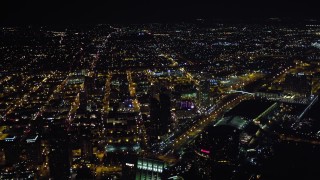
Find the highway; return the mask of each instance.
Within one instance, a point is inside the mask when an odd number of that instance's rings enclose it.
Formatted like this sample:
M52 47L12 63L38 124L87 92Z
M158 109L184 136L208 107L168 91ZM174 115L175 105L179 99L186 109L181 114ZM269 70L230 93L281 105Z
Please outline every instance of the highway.
M105 86L105 94L103 100L103 113L106 114L108 113L109 109L109 98L111 89L110 84L111 86L111 80L113 73L109 71L107 75Z
M141 139L141 142L143 146L147 147L148 141L146 130L146 129L143 122L142 121L142 117L141 113L140 104L137 98L136 93L136 85L133 81L132 78L132 74L131 70L127 70L129 71L126 71L127 75L127 77L130 95L133 100L132 101L134 111L139 113L139 117L137 121L137 135L138 133Z
M198 121L188 129L180 135L169 138L162 142L160 148L157 153L161 155L158 157L164 157L161 159L166 159L166 155L168 157L175 152L178 152L184 146L190 142L200 134L208 125L212 124L222 117L225 111L231 109L244 100L247 100L253 97L251 93L237 93L233 94L224 95L219 102L215 107L217 107L213 110L206 116ZM245 80L233 87L229 87L226 91L227 92L241 88L247 89L247 87L252 87L248 89L255 89L261 85L259 83L252 85L250 84L264 77L260 75L249 74ZM276 75L274 78L277 78L286 73L290 68L289 67ZM267 77L263 82L267 82L274 79L270 75L268 79Z
M306 143L316 145L320 145L320 140L312 139L306 139L296 136L296 137L288 135L281 134L280 136L279 134L280 139L283 141L290 141L295 142Z
M175 152L173 151L178 151L185 145L199 135L208 125L212 124L218 120L220 118L221 118L225 111L231 109L244 100L246 100L252 98L252 96L240 94L235 94L226 96L221 100L221 104L218 105L216 109L212 111L209 115L201 119L200 119L192 126L179 136L176 137L164 143L162 147L159 151L158 153L161 154L170 155L168 154Z

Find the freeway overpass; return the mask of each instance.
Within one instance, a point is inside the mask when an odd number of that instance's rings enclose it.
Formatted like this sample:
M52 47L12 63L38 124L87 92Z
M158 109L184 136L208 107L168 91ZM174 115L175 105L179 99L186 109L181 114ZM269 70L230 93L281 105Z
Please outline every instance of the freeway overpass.
M232 90L228 92L231 93L239 93L251 95L256 95L254 93L246 92L248 91L236 90Z
M167 143L163 150L158 152L160 154L170 154L168 153L173 151L171 150L178 151L182 148L182 147L190 142L200 134L203 130L206 127L214 122L225 113L225 111L234 107L243 101L252 98L252 96L249 96L245 94L235 94L237 95L232 95L233 98L229 99L229 96L224 97L229 100L219 105L218 106L214 111L207 116L201 119L179 136L175 138L170 142L172 143Z
M302 118L309 109L311 109L311 108L318 100L318 94L317 96L313 98L313 99L304 111L299 115L298 119L301 120Z

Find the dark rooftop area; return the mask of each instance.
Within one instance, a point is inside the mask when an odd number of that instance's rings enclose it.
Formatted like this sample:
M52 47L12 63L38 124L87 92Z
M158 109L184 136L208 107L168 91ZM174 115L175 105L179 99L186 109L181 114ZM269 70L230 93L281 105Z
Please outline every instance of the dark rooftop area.
M244 117L250 119L254 119L267 109L273 104L273 102L260 100L247 100L249 101L244 101L242 102L234 108L226 113L225 113L224 117L231 116L239 116Z

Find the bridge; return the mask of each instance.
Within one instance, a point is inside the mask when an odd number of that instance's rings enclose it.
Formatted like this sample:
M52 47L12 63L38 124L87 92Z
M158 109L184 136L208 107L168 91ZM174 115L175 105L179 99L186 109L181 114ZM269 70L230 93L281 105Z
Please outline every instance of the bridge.
M246 92L248 91L236 90L230 90L229 93L242 93L243 94L254 95L254 93Z
M257 122L259 122L261 118L265 117L266 116L271 112L278 107L279 103L278 105L278 102L276 102L267 109L263 112L257 117L252 121Z
M314 98L307 107L308 108L304 109L304 111L299 115L298 120L301 120L302 118L309 109L311 109L311 108L318 100L318 95L315 97Z

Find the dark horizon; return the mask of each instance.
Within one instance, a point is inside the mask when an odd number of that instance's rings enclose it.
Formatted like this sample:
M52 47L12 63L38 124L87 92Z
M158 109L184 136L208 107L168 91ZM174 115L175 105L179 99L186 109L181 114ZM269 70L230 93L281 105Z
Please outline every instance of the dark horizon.
M133 2L124 1L118 2L98 2L94 3L74 2L58 2L60 1L40 2L35 1L29 2L18 2L15 0L10 2L4 2L1 6L2 8L1 13L0 24L4 25L51 24L86 24L109 23L142 23L165 22L169 22L188 21L196 19L223 19L235 21L258 19L258 20L278 17L281 18L294 19L298 21L309 19L319 19L320 15L317 12L317 7L314 3L306 2L278 2L274 1L246 2L235 2L231 1L217 2L212 2L198 1L193 3L177 1L173 2L165 1L159 1L147 2L142 0Z
M0 5L0 179L160 179L268 180L283 179L320 179L318 167L320 156L320 18L315 3L308 3L264 1L255 3L226 1L209 3L201 0L196 3L184 2L153 1L111 2L61 2L57 1L41 2L34 1L18 3L14 0Z

